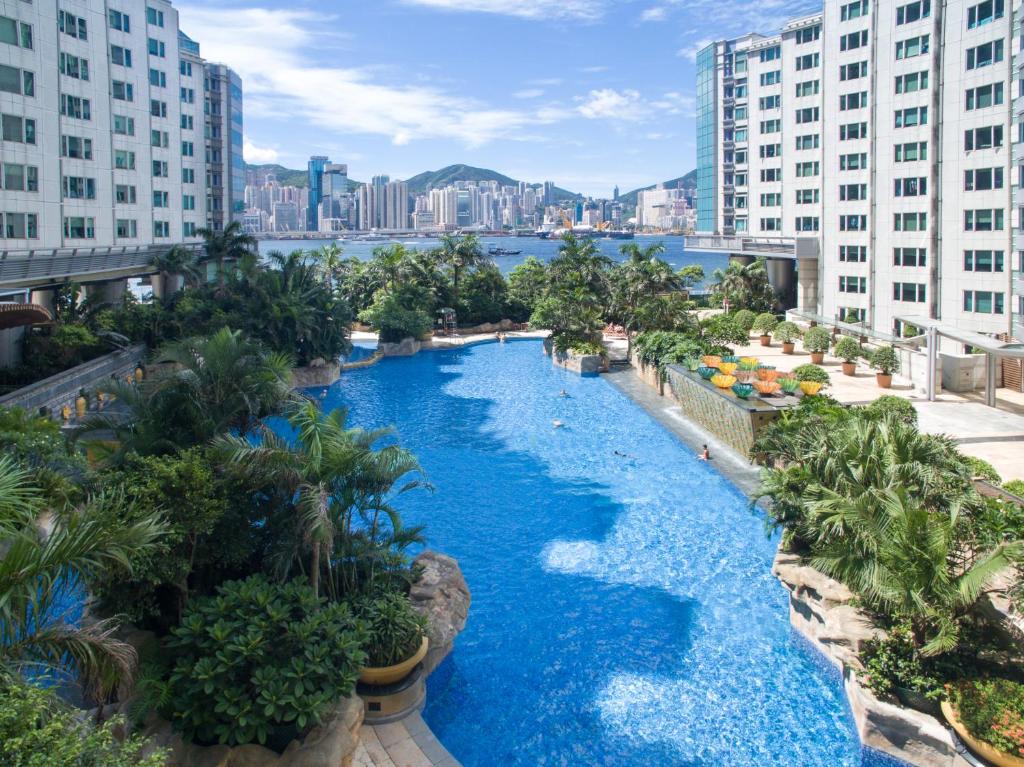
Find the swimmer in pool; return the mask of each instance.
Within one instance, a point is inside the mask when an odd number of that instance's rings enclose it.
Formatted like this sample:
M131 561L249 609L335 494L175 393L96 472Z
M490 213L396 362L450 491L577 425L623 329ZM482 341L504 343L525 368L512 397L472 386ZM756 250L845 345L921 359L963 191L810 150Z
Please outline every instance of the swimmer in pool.
M564 398L568 397L569 396L565 389L563 389L565 388L561 389L558 396Z
M553 428L560 428L564 426L563 422L557 419L553 419L552 424Z
M702 452L697 455L699 460L707 461L711 460L709 450L707 444L704 444Z

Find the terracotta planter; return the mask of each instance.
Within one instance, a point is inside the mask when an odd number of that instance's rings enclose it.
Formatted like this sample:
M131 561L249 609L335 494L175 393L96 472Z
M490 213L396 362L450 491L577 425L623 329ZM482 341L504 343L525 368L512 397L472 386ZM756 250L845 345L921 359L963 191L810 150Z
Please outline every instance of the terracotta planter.
M841 365L842 371L844 375L849 376L854 376L856 369L856 362L848 362L844 361Z
M795 350L795 342L783 342L782 347L783 353L789 355L793 354Z
M964 743L971 751L996 767L1024 767L1024 759L1001 752L992 746L973 737L959 719L953 706L947 701L942 701L941 710L947 721L953 728Z
M770 346L771 342L771 336L766 334L759 337L760 345L766 347Z
M824 352L811 352L810 355L812 363L818 365L822 365L824 361Z
M880 388L887 389L891 388L892 382L892 374L886 375L881 373L877 373L876 378L877 384Z
M418 650L409 658L399 664L383 667L364 667L360 674L359 681L367 684L381 686L395 683L406 677L425 656L429 645L428 639L425 635Z

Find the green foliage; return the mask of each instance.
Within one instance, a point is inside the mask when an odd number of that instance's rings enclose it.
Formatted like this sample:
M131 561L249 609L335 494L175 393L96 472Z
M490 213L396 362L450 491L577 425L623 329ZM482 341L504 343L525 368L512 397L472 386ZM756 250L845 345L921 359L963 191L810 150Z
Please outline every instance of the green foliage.
M0 682L0 762L7 767L162 767L167 755L160 749L143 758L141 753L146 741L134 736L118 737L124 721L117 717L100 724L94 724L60 702L51 692L21 682L8 680Z
M706 354L725 353L729 350L712 345L705 339L699 338L692 334L683 332L655 331L639 334L635 339L634 348L639 361L646 365L653 366L663 373L667 366L673 364L685 364L687 360L701 357Z
M701 337L709 344L719 346L743 346L749 341L749 334L743 327L738 324L733 316L726 314L718 314L701 321L700 326Z
M427 621L425 617L414 610L408 597L400 593L386 593L376 598L360 601L354 607L355 615L366 624L367 639L363 647L367 654L366 666L381 667L395 665L408 659L419 649L422 639L426 635Z
M959 718L971 735L991 745L1000 751L1018 757L1024 757L1024 684L1007 678L983 678L959 681L949 687L949 698Z
M607 351L603 345L599 343L591 341L575 341L569 348L570 351L578 355L590 355L607 356Z
M1007 491L1019 497L1024 497L1024 480L1019 479L1015 479L1003 483L1002 487Z
M832 337L828 330L823 327L817 326L809 329L804 335L803 340L804 349L809 352L822 353L827 352L831 345Z
M775 315L769 312L762 312L756 316L752 329L762 335L770 335L774 333L779 323Z
M963 456L972 476L983 479L998 485L1002 482L1001 476L992 464L983 459L972 456Z
M49 417L32 415L19 408L0 408L0 451L17 462L20 467L27 471L32 482L50 504L59 507L81 498L81 487L86 471L85 459L73 451L62 434L56 421Z
M802 333L795 323L788 321L783 321L778 324L774 331L774 336L776 340L782 343L793 343L801 337Z
M861 345L855 338L848 336L841 336L835 344L834 352L835 356L848 363L853 362L860 358L863 352Z
M535 257L530 256L511 270L508 276L508 299L524 310L526 319L531 314L547 288L547 274L545 264Z
M870 363L872 368L884 375L891 375L900 371L900 363L899 358L894 348L890 346L886 346L875 350L870 356Z
M860 655L864 668L860 675L866 687L879 696L893 694L897 688L919 692L934 699L940 697L943 691L942 682L934 667L934 660L923 655L915 645L912 629L909 623L903 622L891 627L884 638L867 640Z
M461 288L457 311L457 316L460 324L474 325L497 322L507 317L513 319L508 313L508 291L506 282L497 266L488 262L479 266L465 275ZM522 318L522 311L517 314Z
M373 304L359 315L360 320L370 325L379 335L381 341L387 343L396 343L408 338L419 338L432 330L433 319L422 309L405 307L397 295L391 293L378 294Z
M892 417L909 425L916 426L918 418L916 409L910 401L894 395L882 395L865 407L864 412L868 415L875 417L881 420L888 417Z
M792 372L792 375L800 382L808 381L822 384L823 388L828 386L830 382L829 373L819 366L812 364L805 364L797 366Z
M732 310L747 309L756 312L765 312L771 310L776 302L776 297L768 279L765 260L760 258L746 265L731 260L725 270L719 269L714 272L712 290L719 299L728 301Z
M749 335L757 318L754 312L748 309L741 309L734 313L733 318L737 325L745 331Z
M194 601L166 644L176 656L170 679L172 721L188 738L203 743L246 744L255 742L280 746L319 723L337 701L351 693L365 659L366 631L344 603L327 603L302 582L274 584L257 575L244 580L225 583L219 588L217 596Z

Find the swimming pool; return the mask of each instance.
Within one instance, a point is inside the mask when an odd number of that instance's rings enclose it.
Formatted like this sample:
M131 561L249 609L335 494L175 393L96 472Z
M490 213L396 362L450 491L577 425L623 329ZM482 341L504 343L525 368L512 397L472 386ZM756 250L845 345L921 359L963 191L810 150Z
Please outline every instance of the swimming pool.
M395 424L402 444L415 451L437 491L405 495L400 504L407 522L426 524L430 546L458 558L474 596L469 621L450 658L430 677L425 718L439 739L467 767L498 765L720 765L851 766L889 761L862 753L837 675L789 626L786 593L769 571L776 545L738 490L601 378L581 378L551 366L537 342L518 341L391 359L344 376L325 394L325 407L350 406L352 423L368 427Z

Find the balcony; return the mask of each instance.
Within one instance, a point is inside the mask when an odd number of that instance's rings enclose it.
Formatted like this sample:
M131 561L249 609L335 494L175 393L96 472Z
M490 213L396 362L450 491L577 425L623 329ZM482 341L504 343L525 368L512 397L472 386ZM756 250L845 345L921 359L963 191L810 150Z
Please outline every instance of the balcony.
M691 235L685 237L685 246L687 250L717 251L725 251L730 254L779 259L818 259L820 251L819 237L763 237L724 235Z

